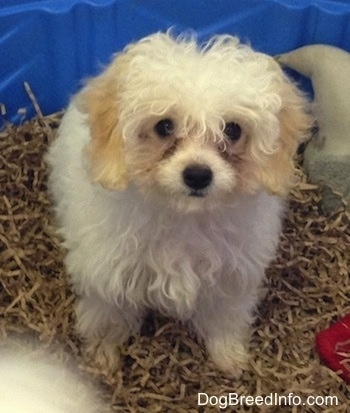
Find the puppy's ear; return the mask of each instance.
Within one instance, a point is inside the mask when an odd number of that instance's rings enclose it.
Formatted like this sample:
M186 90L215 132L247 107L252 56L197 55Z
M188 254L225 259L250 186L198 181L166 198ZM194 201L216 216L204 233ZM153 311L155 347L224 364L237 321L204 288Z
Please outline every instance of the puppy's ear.
M113 189L122 190L126 188L128 183L125 161L124 147L124 143L118 117L119 117L118 91L123 70L126 70L123 56L118 56L108 69L99 76L89 81L87 85L80 94L78 102L83 111L87 113L89 126L91 135L91 141L87 149L87 153L91 176L94 182L98 182L108 189Z
M287 196L291 188L296 182L294 159L298 146L309 137L313 120L309 114L309 104L306 99L292 82L286 78L279 67L275 69L280 71L279 82L276 86L279 90L279 94L282 102L282 106L279 114L280 132L277 151L267 157L265 166L260 170L260 179L264 187L269 193L281 196Z

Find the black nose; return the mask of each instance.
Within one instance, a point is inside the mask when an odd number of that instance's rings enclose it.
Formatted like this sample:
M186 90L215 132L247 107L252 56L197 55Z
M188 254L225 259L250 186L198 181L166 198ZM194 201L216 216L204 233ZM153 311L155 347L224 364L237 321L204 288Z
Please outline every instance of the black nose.
M206 188L211 183L213 176L213 172L208 166L204 165L192 165L185 168L182 174L183 176L183 180L186 185L192 189L196 190L200 190Z

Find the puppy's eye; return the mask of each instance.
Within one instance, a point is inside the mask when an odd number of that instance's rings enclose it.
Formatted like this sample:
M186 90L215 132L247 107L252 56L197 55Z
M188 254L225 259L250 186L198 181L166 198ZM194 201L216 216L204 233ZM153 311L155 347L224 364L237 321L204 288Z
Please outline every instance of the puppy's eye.
M240 139L242 135L242 130L239 124L238 124L234 122L227 122L224 129L224 133L228 139L234 142Z
M159 137L164 138L170 136L174 133L174 122L170 119L166 118L168 119L163 119L156 123L155 127L154 128L155 132L157 133Z

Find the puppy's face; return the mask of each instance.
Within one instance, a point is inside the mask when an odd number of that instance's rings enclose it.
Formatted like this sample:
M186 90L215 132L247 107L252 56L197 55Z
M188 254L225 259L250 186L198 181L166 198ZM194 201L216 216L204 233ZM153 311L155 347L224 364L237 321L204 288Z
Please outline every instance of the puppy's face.
M114 60L104 73L90 82L81 94L82 107L87 111L92 138L88 153L93 179L111 190L123 190L129 185L134 185L147 197L163 201L176 208L186 211L219 207L237 194L246 192L250 193L263 188L269 192L286 196L293 178L293 156L300 140L304 138L310 123L305 111L305 101L297 90L283 74L277 64L268 56L256 53L249 48L238 43L237 39L228 36L219 37L200 49L194 40L175 40L166 34L156 34L130 46Z

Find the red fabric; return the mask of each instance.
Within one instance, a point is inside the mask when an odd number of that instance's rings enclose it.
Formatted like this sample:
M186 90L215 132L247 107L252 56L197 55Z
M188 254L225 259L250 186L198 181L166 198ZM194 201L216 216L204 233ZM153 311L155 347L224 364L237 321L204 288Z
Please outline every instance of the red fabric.
M318 333L316 336L316 348L321 358L327 366L338 373L346 382L350 384L350 314L349 314L332 325L327 329Z

